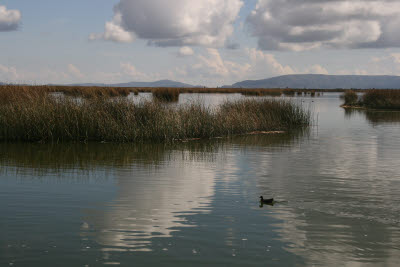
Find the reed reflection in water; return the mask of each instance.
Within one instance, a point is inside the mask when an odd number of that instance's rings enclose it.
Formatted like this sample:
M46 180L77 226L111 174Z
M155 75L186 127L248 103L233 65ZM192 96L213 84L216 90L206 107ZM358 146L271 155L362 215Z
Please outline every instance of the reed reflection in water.
M367 120L369 122L373 125L384 124L400 124L400 111L382 110L371 110L357 109L353 109L349 108L351 109L345 109L345 114L347 118L351 118L351 117L359 115L360 116L364 116Z
M248 136L171 144L173 145L155 144L120 145L116 144L0 144L0 163L3 167L0 172L3 182L10 181L25 184L36 184L35 189L17 201L14 207L23 210L28 201L33 208L28 218L32 219L38 214L36 208L46 209L56 203L60 206L72 204L57 196L63 194L78 201L73 205L83 214L79 220L66 217L61 208L58 215L60 220L73 221L79 224L79 235L83 246L78 248L82 253L87 253L88 249L96 247L103 253L102 260L109 263L110 253L121 252L154 252L154 239L161 238L169 239L169 245L184 228L197 228L199 223L188 217L210 214L216 194L215 189L218 175L225 173L227 156L234 147L238 151L245 150L249 147L269 147L279 149L292 144L306 133L296 133L259 136ZM25 193L14 187L12 193L17 196ZM70 231L60 230L68 241ZM19 235L9 230L7 235ZM78 203L86 194L88 199ZM49 192L49 186L58 193ZM40 200L36 199L38 195L43 195ZM25 232L31 227L25 225ZM68 184L73 184L71 188L66 188ZM162 248L168 249L168 244ZM228 168L233 171L234 166ZM102 202L92 203L97 200Z

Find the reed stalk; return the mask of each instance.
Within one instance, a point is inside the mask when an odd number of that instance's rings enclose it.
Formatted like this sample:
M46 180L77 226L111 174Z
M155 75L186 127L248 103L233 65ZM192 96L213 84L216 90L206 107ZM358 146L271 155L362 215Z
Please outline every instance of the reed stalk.
M158 101L142 101L138 103L122 97L112 98L100 95L88 98L58 97L46 93L47 90L22 90L17 93L8 92L6 99L2 99L0 103L0 141L51 142L83 141L134 142L172 142L176 140L184 140L196 138L209 138L242 134L257 131L287 131L305 127L311 123L311 114L291 101L264 99L247 99L231 102L226 102L220 106L213 108L207 107L200 103L193 102L185 105L166 105Z

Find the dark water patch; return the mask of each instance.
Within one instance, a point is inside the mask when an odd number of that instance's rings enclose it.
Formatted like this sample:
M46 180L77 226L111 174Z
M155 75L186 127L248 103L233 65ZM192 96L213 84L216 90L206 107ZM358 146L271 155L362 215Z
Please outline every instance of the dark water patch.
M364 116L367 121L372 125L389 124L399 124L400 122L400 111L373 110L355 109L345 109L345 114L347 118L350 118L354 116Z
M287 133L236 136L229 138L221 138L206 140L198 140L187 142L178 142L167 144L154 144L150 143L132 144L104 143L72 143L50 144L4 143L0 143L0 164L9 168L16 167L20 169L28 169L32 171L56 171L61 172L67 170L90 170L122 168L130 167L133 164L155 167L169 161L178 160L197 160L213 162L220 155L224 154L218 153L234 145L246 147L252 146L257 147L263 147L267 146L279 148L285 145L289 145L308 133L307 128L306 130Z

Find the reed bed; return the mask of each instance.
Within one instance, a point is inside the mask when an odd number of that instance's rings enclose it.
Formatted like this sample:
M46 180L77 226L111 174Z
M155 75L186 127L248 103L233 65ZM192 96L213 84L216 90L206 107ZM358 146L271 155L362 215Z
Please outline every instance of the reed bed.
M178 102L179 100L180 91L175 89L175 90L171 88L162 88L160 89L155 89L152 91L153 99L164 102Z
M5 85L7 86L2 85L4 86L0 86L0 104L20 102L26 101L30 101L34 99L36 100L37 99L42 98L47 96L49 92L47 88L39 86L40 87L22 86L17 86L11 85L13 86Z
M227 102L216 108L209 108L199 103L192 103L185 105L166 105L158 101L143 101L139 103L135 103L127 98L112 98L101 96L88 98L84 98L79 101L72 97L56 98L40 91L24 95L19 92L19 98L15 96L1 102L0 107L0 141L12 142L16 141L35 142L97 141L118 142L169 142L199 138L209 138L236 135L259 131L289 131L308 126L311 121L311 113L290 101L264 99L246 99L233 102Z
M352 90L349 90L345 92L341 97L344 101L344 105L347 106L359 105L358 104L358 97L357 93Z
M249 96L274 96L278 97L282 95L283 91L282 89L247 89L243 90L242 88L241 93L242 95Z
M366 90L363 96L359 99L357 95L354 91L347 91L343 96L345 102L343 106L346 107L358 107L374 109L385 109L400 110L400 90L392 90L374 89L372 90Z
M13 94L21 94L25 96L28 94L37 93L45 94L46 93L62 93L67 96L87 98L106 97L125 97L131 94L137 95L144 92L151 93L157 98L161 95L161 100L165 99L164 96L167 95L166 99L176 99L178 94L187 93L196 93L200 94L205 93L235 94L239 94L251 96L280 96L283 94L287 96L302 95L310 95L315 96L316 93L325 92L344 92L347 90L341 89L328 90L326 89L292 89L288 88L284 89L278 88L258 88L254 89L240 88L168 88L126 87L108 87L86 86L67 86L45 85L40 86L30 85L0 85L0 96L6 95L9 92L13 92Z
M368 108L383 109L400 109L400 90L368 90L363 96L360 104Z
M63 86L54 86L48 85L40 86L18 85L2 85L0 88L0 100L6 100L11 98L15 99L22 99L27 97L40 96L38 95L44 96L50 93L61 93L67 96L87 98L106 97L123 97L127 96L131 93L135 93L139 91L133 88L113 87L105 87Z
M51 93L52 92L58 92L68 96L88 98L99 97L125 97L129 95L130 93L134 93L134 91L129 88L111 87L58 87L56 88L49 88Z
M296 90L292 89L285 89L281 92L286 96L295 96L296 94Z

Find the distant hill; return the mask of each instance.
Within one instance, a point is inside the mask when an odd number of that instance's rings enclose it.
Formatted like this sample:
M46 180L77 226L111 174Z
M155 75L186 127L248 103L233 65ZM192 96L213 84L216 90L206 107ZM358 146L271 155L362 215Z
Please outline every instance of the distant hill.
M178 87L182 88L183 87L187 88L198 87L203 87L201 86L196 86L188 84L170 80L159 80L161 81L149 82L132 82L124 83L110 84L92 83L72 84L69 85L72 86L90 86L109 87Z
M335 89L339 88L348 89L354 88L361 89L370 89L374 88L379 89L400 89L400 76L379 76L357 75L328 75L307 74L303 75L286 75L260 80L249 80L236 83L230 86L225 86L223 87L242 88L297 88L304 89L302 88L317 89Z

